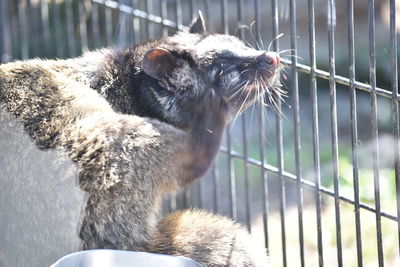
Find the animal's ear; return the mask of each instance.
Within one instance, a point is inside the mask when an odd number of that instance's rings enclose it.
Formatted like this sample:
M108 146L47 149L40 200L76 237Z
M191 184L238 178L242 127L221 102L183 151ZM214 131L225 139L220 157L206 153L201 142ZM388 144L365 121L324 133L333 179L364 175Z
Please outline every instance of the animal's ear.
M198 17L193 19L192 23L191 23L189 32L191 33L204 34L206 33L206 28L204 19L201 11L198 11Z
M148 50L145 54L142 61L142 68L144 72L153 78L161 81L167 79L169 75L175 68L177 64L177 60L175 56L169 51L165 49L161 48L154 48Z

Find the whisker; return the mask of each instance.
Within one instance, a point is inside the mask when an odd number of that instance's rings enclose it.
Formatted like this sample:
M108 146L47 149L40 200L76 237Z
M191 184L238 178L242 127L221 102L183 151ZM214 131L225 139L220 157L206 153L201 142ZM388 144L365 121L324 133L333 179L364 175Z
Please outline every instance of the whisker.
M246 102L251 92L251 90L246 90L248 91L246 96L239 109L233 121L233 122L232 126L236 121L236 120L238 117L242 112L244 105ZM244 91L248 85L247 83L246 86L243 88L242 92L244 92Z
M265 47L262 39L261 36L260 32L258 32L258 40L260 40L262 50L264 50Z
M245 43L249 46L254 49L257 49L255 47L246 40L245 39Z
M273 40L272 39L268 47L267 51L269 52L271 47L273 43L274 42L280 38L284 36L284 33L282 33L278 34Z
M297 55L293 55L289 54L288 55L284 55L285 58L290 57L296 58L301 60L305 60L303 58Z
M296 51L296 49L284 49L286 50L282 50L278 52L279 55L283 53L292 52L292 51Z
M250 80L246 80L248 81L244 81L237 86L238 89L237 90L234 94L229 97L228 101L232 100L238 93L241 93L242 95L243 91L243 90L246 86L247 88L248 83L250 83Z

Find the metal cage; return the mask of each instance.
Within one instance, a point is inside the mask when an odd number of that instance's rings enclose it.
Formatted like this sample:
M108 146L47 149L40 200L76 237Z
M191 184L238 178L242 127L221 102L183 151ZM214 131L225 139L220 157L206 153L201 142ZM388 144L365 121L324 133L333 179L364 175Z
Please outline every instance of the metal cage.
M281 77L289 94L286 103L280 103L282 115L273 112L258 104L251 108L227 128L220 154L207 176L176 195L167 198L162 206L164 214L176 209L192 207L208 209L229 216L245 225L268 248L272 266L400 266L400 186L398 56L396 14L399 7L395 0L380 1L328 0L324 1L304 0L200 0L22 0L14 1L2 0L0 4L0 53L2 62L37 57L64 58L76 56L88 50L115 45L126 45L164 36L186 28L199 9L204 13L209 31L237 35L252 46L281 52L286 69Z

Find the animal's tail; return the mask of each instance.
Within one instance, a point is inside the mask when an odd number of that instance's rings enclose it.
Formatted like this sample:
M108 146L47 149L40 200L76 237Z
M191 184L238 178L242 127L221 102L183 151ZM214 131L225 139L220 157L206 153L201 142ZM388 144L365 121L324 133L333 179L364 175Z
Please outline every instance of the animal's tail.
M268 266L268 261L266 251L262 246L255 244L250 235L242 226L228 218L198 210L187 210L175 212L169 215L164 218L158 223L157 230L152 234L149 247L150 252L189 257L198 262L204 266Z

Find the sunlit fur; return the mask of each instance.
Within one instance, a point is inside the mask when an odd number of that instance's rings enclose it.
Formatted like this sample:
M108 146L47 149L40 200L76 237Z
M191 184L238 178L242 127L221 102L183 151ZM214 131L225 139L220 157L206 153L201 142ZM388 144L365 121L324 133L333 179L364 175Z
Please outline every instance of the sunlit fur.
M179 33L167 39L167 42L161 45L167 48L189 56L194 63L199 72L208 77L210 81L219 86L224 90L228 98L229 107L231 120L241 113L256 101L260 101L263 105L272 107L276 112L280 113L279 103L283 98L285 91L281 88L280 77L280 73L283 67L281 63L276 67L271 68L267 66L261 69L254 66L254 59L267 51L262 50L258 50L248 46L236 37L225 35L207 35L201 36L194 34Z
M145 250L150 246L149 241L157 231L155 219L163 194L175 190L203 176L211 165L219 149L226 124L267 92L267 103L276 108L283 92L280 88L279 75L280 67L272 66L264 68L256 67L255 59L264 52L248 47L236 37L218 34L206 34L201 16L192 24L191 31L121 49L105 49L88 53L78 58L67 60L33 60L0 65L0 108L14 117L24 128L40 149L61 149L73 160L79 173L79 185L88 195L80 232L84 249L106 248L136 250ZM222 242L208 243L208 237L212 235L212 231L225 231L231 236L243 236L244 231L228 220L215 218L224 227L212 229L207 223L209 215L197 212L181 214L197 222L203 222L195 230L184 228L176 235L190 238L179 244L194 244L192 250L187 253L220 249L221 253L231 249L237 260L247 262L246 266L265 266L256 262L248 255L254 252L240 249L255 246L246 232L244 239L236 239L235 246ZM168 50L172 65L163 69L161 74L152 72L160 66L153 62L144 63L146 54L153 49ZM196 256L199 261L207 262L209 255L205 253ZM174 247L167 247L163 252L172 254ZM265 251L261 248L258 253L261 258L265 258ZM174 221L170 226L179 225L179 221ZM186 251L191 247L179 250Z

